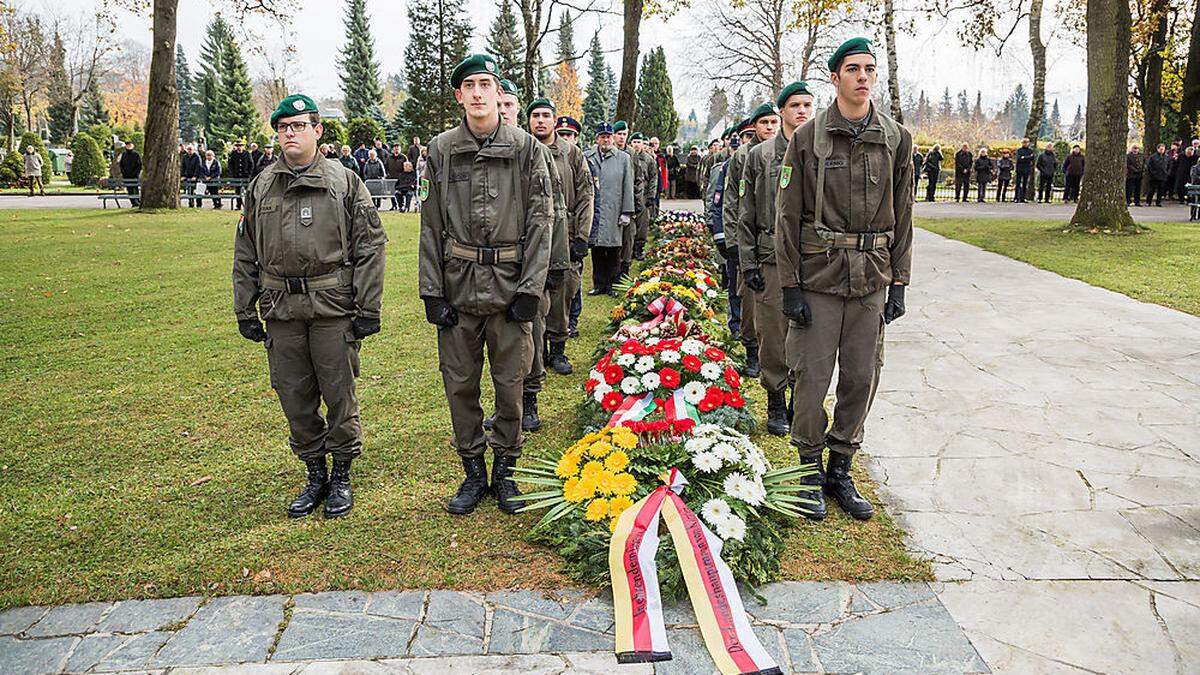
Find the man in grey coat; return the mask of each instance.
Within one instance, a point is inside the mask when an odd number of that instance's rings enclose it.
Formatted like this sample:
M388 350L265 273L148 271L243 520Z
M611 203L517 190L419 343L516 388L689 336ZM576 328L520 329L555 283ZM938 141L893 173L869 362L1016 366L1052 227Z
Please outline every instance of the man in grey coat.
M634 210L634 172L630 156L614 147L613 125L601 122L596 128L596 145L584 153L595 182L595 199L596 207L592 231L593 273L593 288L588 295L613 294L613 285L619 280L621 269L623 236L626 228L635 227L632 221Z

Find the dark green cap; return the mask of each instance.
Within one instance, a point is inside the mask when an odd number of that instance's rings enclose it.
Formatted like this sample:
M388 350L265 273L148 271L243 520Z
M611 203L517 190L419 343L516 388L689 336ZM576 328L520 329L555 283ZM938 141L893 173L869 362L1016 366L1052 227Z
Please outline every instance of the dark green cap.
M450 76L450 82L455 89L460 88L462 81L469 76L481 73L488 74L500 79L502 75L495 59L487 54L472 54L467 57L455 67Z
M646 136L641 132L635 132L629 136L629 140L646 140Z
M281 100L272 114L270 120L271 127L275 127L277 120L280 118L309 113L319 113L319 109L313 100L309 96L302 94L292 94Z
M616 133L626 130L628 130L628 124L623 120L617 120L613 125L613 132Z
M513 95L519 97L519 92L515 83L507 79L500 79L500 88L503 93Z
M778 111L773 103L769 102L764 102L757 107L752 113L749 119L749 123L752 125L757 122L760 118L773 115L778 115Z
M871 41L864 37L857 37L844 41L828 59L827 65L830 72L836 72L840 66L843 59L847 56L857 54L867 54L874 55Z
M556 114L556 108L554 104L550 99L543 97L539 97L530 102L525 111L527 117L532 111L538 108L547 108Z
M807 83L803 81L797 81L789 84L782 89L777 98L776 103L777 107L781 109L784 107L787 101L791 96L800 94L805 95L812 95L807 86Z

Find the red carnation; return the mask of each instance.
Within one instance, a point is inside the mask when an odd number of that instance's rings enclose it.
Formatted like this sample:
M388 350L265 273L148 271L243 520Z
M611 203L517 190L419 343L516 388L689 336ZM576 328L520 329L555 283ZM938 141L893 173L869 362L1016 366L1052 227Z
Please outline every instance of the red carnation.
M676 433L682 434L692 430L695 426L695 421L690 418L683 418L672 421L672 425Z
M623 402L624 398L619 392L611 391L603 397L601 404L604 409L609 411L613 411L620 407Z
M711 361L722 361L726 358L726 354L721 350L715 347L710 347L705 350L705 354Z
M725 401L727 405L736 408L741 408L746 404L740 392L734 391L725 393Z
M701 360L697 357L691 354L682 356L682 363L683 367L692 372L695 373L699 372L702 364Z
M661 385L668 389L674 389L679 387L681 382L681 375L677 370L667 367L669 368L663 368L659 373Z
M623 377L623 371L619 365L615 364L611 364L603 370L606 383L610 385L615 385L620 382Z
M731 387L737 389L740 385L740 376L733 367L727 366L724 373L725 380Z
M637 341L632 339L627 341L621 345L620 350L623 353L636 353L640 346Z
M660 342L658 346L661 350L678 350L681 345L681 341L677 339L668 339Z
M585 393L592 394L599 382L593 378L589 378L585 383Z
M700 412L709 412L717 408L721 404L717 401L707 397L699 403L697 407Z
M711 398L718 402L724 401L725 395L725 391L716 386L709 386L706 391L706 398Z

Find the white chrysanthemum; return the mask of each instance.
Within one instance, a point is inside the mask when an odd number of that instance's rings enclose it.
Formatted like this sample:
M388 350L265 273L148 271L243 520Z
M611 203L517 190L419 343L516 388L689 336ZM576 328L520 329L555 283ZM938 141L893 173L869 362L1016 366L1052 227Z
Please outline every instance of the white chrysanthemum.
M628 376L623 378L620 384L621 391L628 395L639 393L641 390L641 381L637 378L632 376Z
M701 507L701 516L711 525L716 526L732 516L732 511L727 502L718 498L707 500Z
M710 362L702 365L700 371L701 376L707 380L714 381L720 377L722 373L721 367L715 363Z
M747 479L742 487L743 496L740 498L745 502L753 506L760 506L765 500L766 492L760 478L756 477L754 480Z
M637 359L636 355L627 353L621 353L616 359L617 364L624 367L627 367L633 364Z
M700 452L693 456L692 462L699 471L706 473L713 473L719 470L722 465L721 460L716 457L712 452Z
M642 356L635 362L634 369L641 373L645 373L653 369L655 364L654 359L650 356Z
M686 339L681 345L680 349L684 354L697 355L704 351L704 344L698 340L692 339Z
M714 289L710 289L705 292L706 296L710 298L714 298L718 295L717 291L713 290Z
M698 382L689 382L683 386L682 390L685 401L693 405L697 405L705 399L706 391L704 385Z
M761 451L756 450L752 452L746 452L743 457L745 462L756 476L760 477L765 474L769 467Z
M597 403L601 403L606 395L612 391L612 387L604 383L602 383L593 390L592 396Z
M722 539L727 541L731 539L739 541L743 540L746 533L746 525L744 520L737 516L732 514L720 523L716 525L716 534Z
M712 452L724 462L734 463L739 461L741 455L734 446L728 442L722 441L712 446Z
M695 426L693 430L693 436L704 437L709 436L720 431L721 428L717 425L710 423L706 423Z
M664 363L675 363L680 361L681 357L678 351L672 350L665 350L660 352L659 357Z
M712 441L708 439L697 437L689 438L685 443L685 448L689 454L695 454L709 449L712 444Z
M648 391L652 391L656 389L660 386L660 377L657 372L650 371L641 376L641 382L644 388Z
M723 487L726 494L731 497L744 501L748 493L747 485L750 483L749 479L743 474L739 472L732 472L723 480Z

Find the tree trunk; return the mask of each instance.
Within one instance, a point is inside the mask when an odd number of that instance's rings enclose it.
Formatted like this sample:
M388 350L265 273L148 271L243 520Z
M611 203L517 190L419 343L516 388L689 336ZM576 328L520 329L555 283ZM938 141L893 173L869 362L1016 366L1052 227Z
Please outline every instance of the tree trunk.
M539 61L539 53L540 41L539 37L541 18L541 3L533 0L521 0L519 6L522 16L522 24L525 38L524 45L524 58L521 87L521 94L525 102L530 101L537 96L536 77L536 67Z
M895 25L894 20L894 0L884 0L884 25L888 67L888 81L891 112L893 118L900 124L904 123L898 80L898 72Z
M630 122L634 120L636 112L636 82L639 53L640 26L643 9L642 0L623 0L624 8L623 34L624 34L622 67L615 114L616 118Z
M1167 32L1167 14L1168 0L1153 0L1150 10L1152 19L1155 23L1145 63L1145 74L1141 89L1144 124L1142 148L1144 156L1148 157L1160 142L1162 119L1162 89L1163 61L1162 52L1165 47ZM1149 186L1150 178L1148 172L1143 174L1141 189L1144 194Z
M1122 231L1135 228L1124 198L1126 140L1128 133L1128 85L1131 27L1130 7L1126 2L1093 2L1087 4L1087 63L1088 83L1086 129L1088 145L1088 159L1077 208L1071 222L1072 228L1087 231Z
M1189 49L1183 88L1181 110L1184 121L1181 131L1187 132L1184 138L1194 138L1200 135L1200 120L1197 115L1200 111L1200 1L1197 1L1192 23Z
M178 150L178 101L175 70L175 62L178 0L153 0L153 43L148 90L148 103L144 144L145 169L142 175L141 196L141 207L178 209L180 174Z
M1036 148L1038 141L1045 105L1045 91L1046 57L1045 46L1040 35L1040 27L1042 16L1043 0L1031 0L1029 16L1029 42L1033 60L1034 74L1030 115L1026 126L1025 137L1030 139L1032 145Z

